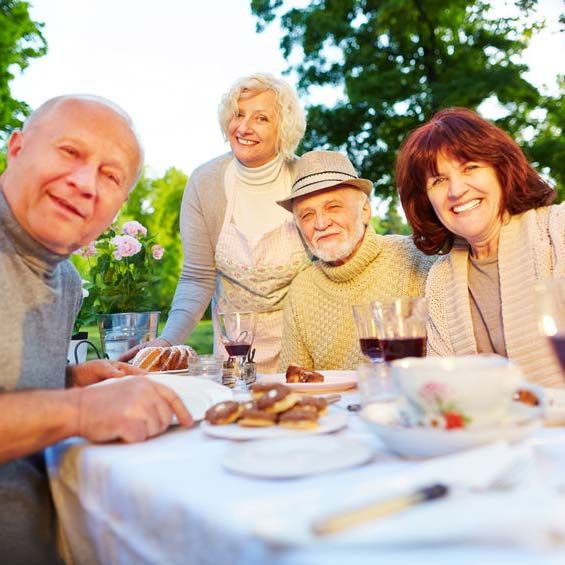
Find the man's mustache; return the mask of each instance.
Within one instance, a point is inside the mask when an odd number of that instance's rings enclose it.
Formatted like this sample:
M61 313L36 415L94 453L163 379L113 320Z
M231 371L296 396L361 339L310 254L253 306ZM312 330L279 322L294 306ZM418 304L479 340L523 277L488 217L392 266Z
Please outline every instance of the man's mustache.
M330 231L326 231L319 233L319 232L315 234L314 235L312 239L313 243L317 243L319 239L329 236L334 235L339 235L344 232L341 230L332 230Z

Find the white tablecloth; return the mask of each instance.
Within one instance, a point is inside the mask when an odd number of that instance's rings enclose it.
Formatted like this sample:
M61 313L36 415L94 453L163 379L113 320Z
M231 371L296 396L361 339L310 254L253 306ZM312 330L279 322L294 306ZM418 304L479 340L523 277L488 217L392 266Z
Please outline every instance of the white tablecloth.
M394 518L406 521L406 543L393 545L366 545L323 543L291 547L270 543L254 533L263 515L283 513L286 519L299 518L307 510L300 504L309 502L309 493L320 493L337 502L359 484L383 481L417 467L418 462L402 460L388 453L375 437L367 433L363 424L352 413L349 427L338 434L372 443L376 455L371 462L360 467L305 478L268 480L249 478L230 473L221 466L221 459L234 442L207 437L198 427L190 430L172 429L162 436L141 444L92 445L78 439L64 441L47 450L48 468L55 501L60 518L68 560L77 563L230 564L237 565L344 564L447 563L565 563L565 546L562 540L538 542L537 532L532 530L531 539L499 540L472 539L467 543L412 544L410 510ZM547 454L565 453L565 429L547 428L538 431L533 439L541 480L550 483L552 477L565 477L565 458L551 460ZM501 504L512 503L513 518L530 515L537 500L524 498L524 503L510 491L499 493ZM475 511L480 515L479 501L488 503L488 493L474 493L460 510L467 518ZM452 509L439 514L438 529L455 515ZM562 486L553 493L565 507L565 492Z

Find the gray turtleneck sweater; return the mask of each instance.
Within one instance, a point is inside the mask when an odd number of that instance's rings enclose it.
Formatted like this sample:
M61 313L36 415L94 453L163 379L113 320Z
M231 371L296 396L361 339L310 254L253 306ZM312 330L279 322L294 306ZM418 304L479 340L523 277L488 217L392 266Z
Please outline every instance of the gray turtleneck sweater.
M16 221L0 187L0 310L1 314L0 333L0 393L31 388L64 388L67 350L74 320L79 308L81 299L81 281L77 272L67 258L50 252L27 234ZM42 452L0 465L0 563L57 563L55 544L55 518Z

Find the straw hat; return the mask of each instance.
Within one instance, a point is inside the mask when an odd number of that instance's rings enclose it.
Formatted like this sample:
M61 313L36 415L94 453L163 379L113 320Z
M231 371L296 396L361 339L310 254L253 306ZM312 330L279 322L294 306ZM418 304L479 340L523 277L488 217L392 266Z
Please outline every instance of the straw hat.
M293 199L343 184L361 190L369 197L373 189L373 183L369 180L358 177L356 171L346 155L333 151L312 151L304 154L295 162L295 181L292 187L290 196L276 203L291 212L292 210Z

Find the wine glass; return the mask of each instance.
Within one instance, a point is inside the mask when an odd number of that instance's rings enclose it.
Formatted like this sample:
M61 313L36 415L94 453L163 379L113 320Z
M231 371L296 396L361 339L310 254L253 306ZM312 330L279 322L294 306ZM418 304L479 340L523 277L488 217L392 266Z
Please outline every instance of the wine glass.
M237 360L236 370L237 384L237 388L242 391L246 391L247 389L243 375L243 368L245 360L251 348L255 335L257 316L256 312L249 312L229 311L219 313L219 320L222 342L229 356Z
M361 352L373 363L378 363L384 361L382 351L379 339L378 326L374 317L372 304L352 305L353 315L358 334Z
M548 337L553 347L557 358L561 365L562 372L565 374L565 278L547 281L538 283L535 287L539 313L539 324L542 334Z
M374 319L378 329L383 358L386 363L407 357L424 357L426 353L426 342L427 304L424 298L418 297L401 297L388 302L372 302Z

